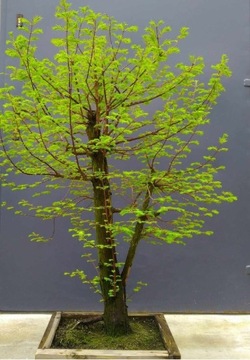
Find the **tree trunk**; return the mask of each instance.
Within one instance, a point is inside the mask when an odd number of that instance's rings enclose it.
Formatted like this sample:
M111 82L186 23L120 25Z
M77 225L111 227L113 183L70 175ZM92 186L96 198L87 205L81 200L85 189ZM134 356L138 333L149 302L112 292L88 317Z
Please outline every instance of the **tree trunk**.
M96 245L98 252L100 283L101 290L104 303L104 321L107 333L113 336L128 334L130 330L126 301L126 293L124 285L122 282L117 260L116 245L112 232L113 217L112 208L112 202L110 186L108 175L108 164L105 150L101 149L92 150L91 158L93 173L92 181L94 198L96 233ZM92 112L90 115L87 131L88 136L90 141L100 137L100 132L97 127L96 114Z
M114 336L125 335L131 332L131 328L130 328L128 315L126 302L125 293L123 286L120 283L119 287L119 291L117 292L115 297L111 297L107 298L104 304L104 321L107 334Z
M116 245L108 225L112 224L111 197L110 191L106 180L105 185L103 184L104 180L95 179L93 182L95 209L96 231L96 238L98 253L100 285L104 302L104 320L107 333L113 336L130 333L126 301L126 292L121 280L120 272L117 263Z

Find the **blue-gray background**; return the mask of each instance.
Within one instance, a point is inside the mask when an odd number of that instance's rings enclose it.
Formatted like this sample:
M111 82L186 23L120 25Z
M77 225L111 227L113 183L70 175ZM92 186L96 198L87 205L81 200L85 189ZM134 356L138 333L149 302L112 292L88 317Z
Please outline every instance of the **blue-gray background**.
M206 135L205 142L211 143L223 132L228 132L230 151L221 156L219 162L226 164L226 170L221 176L225 189L233 191L238 197L238 202L221 206L219 216L210 221L209 225L214 229L215 234L211 237L203 237L188 241L186 246L172 246L164 245L157 247L144 243L140 245L132 275L134 280L130 286L131 289L137 280L148 282L148 286L132 298L129 308L135 310L224 312L231 311L240 311L245 312L250 310L250 277L245 272L245 267L250 264L250 221L249 210L250 148L249 137L250 89L243 86L244 79L250 77L249 26L249 0L80 0L71 0L75 7L82 5L89 5L95 10L106 12L114 16L119 20L138 25L143 29L150 19L162 19L173 28L173 34L182 26L190 27L190 35L182 44L182 59L191 54L204 56L207 66L219 60L222 53L228 54L233 76L225 81L226 91L220 99L212 114L212 124ZM0 242L0 311L21 310L96 310L102 308L98 297L76 279L65 277L62 273L82 267L81 245L69 237L66 223L59 223L55 239L48 244L30 243L27 236L29 232L39 230L48 224L40 224L38 220L18 217L1 210ZM3 50L8 31L16 31L16 13L22 13L27 18L42 14L45 31L41 44L42 55L49 56L53 48L47 43L57 0L0 0L0 72L7 65ZM11 193L1 187L1 200L18 200L23 194Z

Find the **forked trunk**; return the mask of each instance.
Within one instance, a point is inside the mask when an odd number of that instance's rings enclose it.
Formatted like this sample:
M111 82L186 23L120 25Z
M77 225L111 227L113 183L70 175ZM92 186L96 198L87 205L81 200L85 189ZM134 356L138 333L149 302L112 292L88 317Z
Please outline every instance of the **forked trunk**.
M111 201L109 188L107 184L103 185L103 178L101 186L100 180L96 179L93 183L95 204L96 234L96 238L98 253L100 285L104 302L104 320L107 333L112 336L122 335L127 334L130 330L127 310L125 289L122 282L117 260L116 245L109 227L112 223L112 215L110 205Z
M94 198L96 233L96 246L98 253L100 284L102 295L104 302L104 321L107 333L112 336L128 334L130 330L126 301L125 286L122 281L118 265L116 249L116 245L112 230L113 218L111 192L108 174L108 167L106 153L105 149L96 149L91 155L93 174L92 181ZM87 129L87 133L90 141L100 137L100 132L97 125L96 112L89 113L89 121Z

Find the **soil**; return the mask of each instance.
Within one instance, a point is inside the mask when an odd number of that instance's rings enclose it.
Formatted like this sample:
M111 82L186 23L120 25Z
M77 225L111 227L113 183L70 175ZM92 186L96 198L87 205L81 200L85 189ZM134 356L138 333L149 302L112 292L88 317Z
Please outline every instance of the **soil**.
M59 325L51 347L53 348L74 349L100 349L123 350L165 350L158 326L154 318L152 317L130 317L130 324L132 329L132 333L125 336L121 336L113 337L106 335L103 321L98 319L92 323L84 323L86 318L71 318L62 318Z

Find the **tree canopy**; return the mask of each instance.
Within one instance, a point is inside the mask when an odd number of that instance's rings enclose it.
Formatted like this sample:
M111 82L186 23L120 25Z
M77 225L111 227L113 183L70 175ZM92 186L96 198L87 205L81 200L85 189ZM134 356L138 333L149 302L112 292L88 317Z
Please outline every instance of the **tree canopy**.
M37 16L30 20L24 19L24 26L17 35L10 33L6 55L15 60L15 64L7 66L5 77L6 83L0 90L0 98L3 103L3 110L0 116L1 136L0 165L5 169L2 176L3 184L17 190L31 188L34 198L42 196L46 198L47 206L25 199L21 200L16 213L29 212L44 220L53 220L59 217L69 217L73 226L69 229L72 236L80 240L85 248L98 249L100 262L100 252L104 249L112 250L107 256L102 266L113 269L104 279L110 284L109 295L114 297L121 282L125 284L139 243L143 238L153 242L181 243L196 235L210 235L212 231L204 230L205 219L218 213L217 205L223 202L231 202L236 199L230 192L224 191L217 174L225 168L215 162L219 153L226 151L227 134L222 134L202 154L199 148L200 140L210 120L210 113L223 89L222 78L230 75L227 56L223 55L220 62L213 65L208 83L200 81L205 67L203 58L191 56L187 64L180 62L171 67L168 60L180 52L179 42L186 38L189 29L183 27L175 38L171 38L171 28L162 22L149 21L140 43L133 42L133 34L138 31L138 27L122 23L107 15L95 12L88 7L81 7L75 11L66 0L61 0L55 15L56 20L51 41L55 50L53 57L38 58L39 35L44 31L39 26L41 18ZM118 260L116 248L121 239L129 243L129 249L126 258ZM83 282L99 285L100 276L88 280L83 270L77 270L71 274L80 276ZM62 189L66 191L61 199L55 200L50 194ZM31 240L45 241L41 234L31 233ZM23 182L25 176L34 176L34 183ZM21 174L22 183L17 181Z

